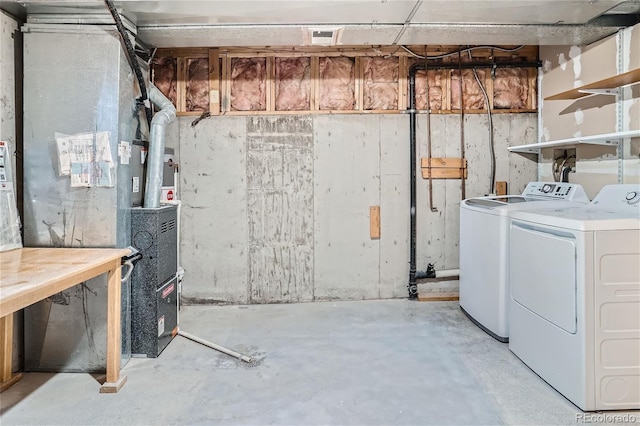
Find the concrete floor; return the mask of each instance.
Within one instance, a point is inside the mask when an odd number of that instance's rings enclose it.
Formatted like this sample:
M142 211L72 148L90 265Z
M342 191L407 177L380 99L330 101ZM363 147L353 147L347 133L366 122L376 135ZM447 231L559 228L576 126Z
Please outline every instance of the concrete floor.
M539 378L510 352L507 345L497 342L473 325L461 312L456 302L412 302L405 300L371 301L239 306L188 306L181 309L181 329L190 333L254 357L257 361L253 367L178 336L157 359L134 358L122 370L129 380L118 394L100 394L97 378L89 374L59 374L27 373L23 380L2 394L0 401L0 423L4 426L17 424L60 425L115 424L140 425L180 424L395 425L457 424L576 424L578 409ZM640 424L640 411L630 414Z

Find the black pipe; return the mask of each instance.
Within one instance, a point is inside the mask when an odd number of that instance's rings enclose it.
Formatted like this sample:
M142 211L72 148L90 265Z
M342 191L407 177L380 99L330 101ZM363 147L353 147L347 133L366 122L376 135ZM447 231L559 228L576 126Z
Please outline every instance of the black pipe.
M416 107L415 78L418 70L426 70L426 64L423 62L417 62L409 68L409 100L408 111L410 118L410 174L411 178L410 189L410 263L408 290L410 300L414 300L418 298L417 284L416 279L417 274L420 278L429 276L427 272L421 273L417 272L416 259L416 236L417 224L416 219L417 215L416 196L416 116L417 112ZM511 68L515 67L530 68L539 68L542 62L538 62L490 63L465 63L461 64L453 63L434 65L429 65L429 69L487 68L497 68L504 67Z
M119 14L116 9L111 0L104 0L105 3L113 18L121 40L124 45L124 49L131 67L135 74L138 82L141 93L141 99L144 105L147 120L149 127L152 119L152 113L149 102L144 77L137 61L135 50L127 34Z
M410 300L415 300L418 296L416 278L416 183L416 107L415 84L415 75L418 69L424 69L427 65L417 66L420 64L415 64L410 68L409 91L410 94L408 111L410 115L410 174L411 178L410 191L410 220L411 224L410 229L410 269L408 289Z

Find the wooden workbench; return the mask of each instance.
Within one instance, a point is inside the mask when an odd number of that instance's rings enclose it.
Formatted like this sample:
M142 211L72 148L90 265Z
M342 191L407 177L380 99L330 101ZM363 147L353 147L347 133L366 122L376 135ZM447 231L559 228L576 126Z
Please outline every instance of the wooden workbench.
M22 374L12 375L13 313L30 305L99 275L104 273L108 273L106 382L100 388L101 393L116 393L126 381L126 376L120 377L121 345L121 258L131 252L127 249L59 248L23 248L0 253L0 392L20 380Z

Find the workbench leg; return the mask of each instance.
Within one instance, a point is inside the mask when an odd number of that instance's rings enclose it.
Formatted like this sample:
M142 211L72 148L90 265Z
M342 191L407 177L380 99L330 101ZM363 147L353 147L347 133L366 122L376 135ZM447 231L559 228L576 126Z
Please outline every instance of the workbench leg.
M113 268L108 273L108 295L107 318L107 348L106 381L100 388L100 393L116 393L126 383L126 376L120 377L121 353L121 267L119 259L114 262Z
M12 376L12 361L13 339L13 313L0 318L0 344L2 345L2 349L0 353L0 392L4 392L3 391L19 381L22 377L21 373Z

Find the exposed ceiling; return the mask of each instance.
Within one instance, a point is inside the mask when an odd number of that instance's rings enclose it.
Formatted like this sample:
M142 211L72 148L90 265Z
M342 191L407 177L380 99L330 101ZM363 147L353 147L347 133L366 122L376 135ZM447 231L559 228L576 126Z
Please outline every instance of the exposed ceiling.
M583 45L596 41L640 21L640 0L350 0L346 1L326 0L112 0L117 8L136 25L139 37L145 42L156 47L267 46L300 46L308 43L308 29L341 29L339 43L345 45L415 45L434 44ZM84 16L106 13L104 1L86 0L0 0L0 8L20 17L44 14L60 14L69 17L70 22L82 24Z

